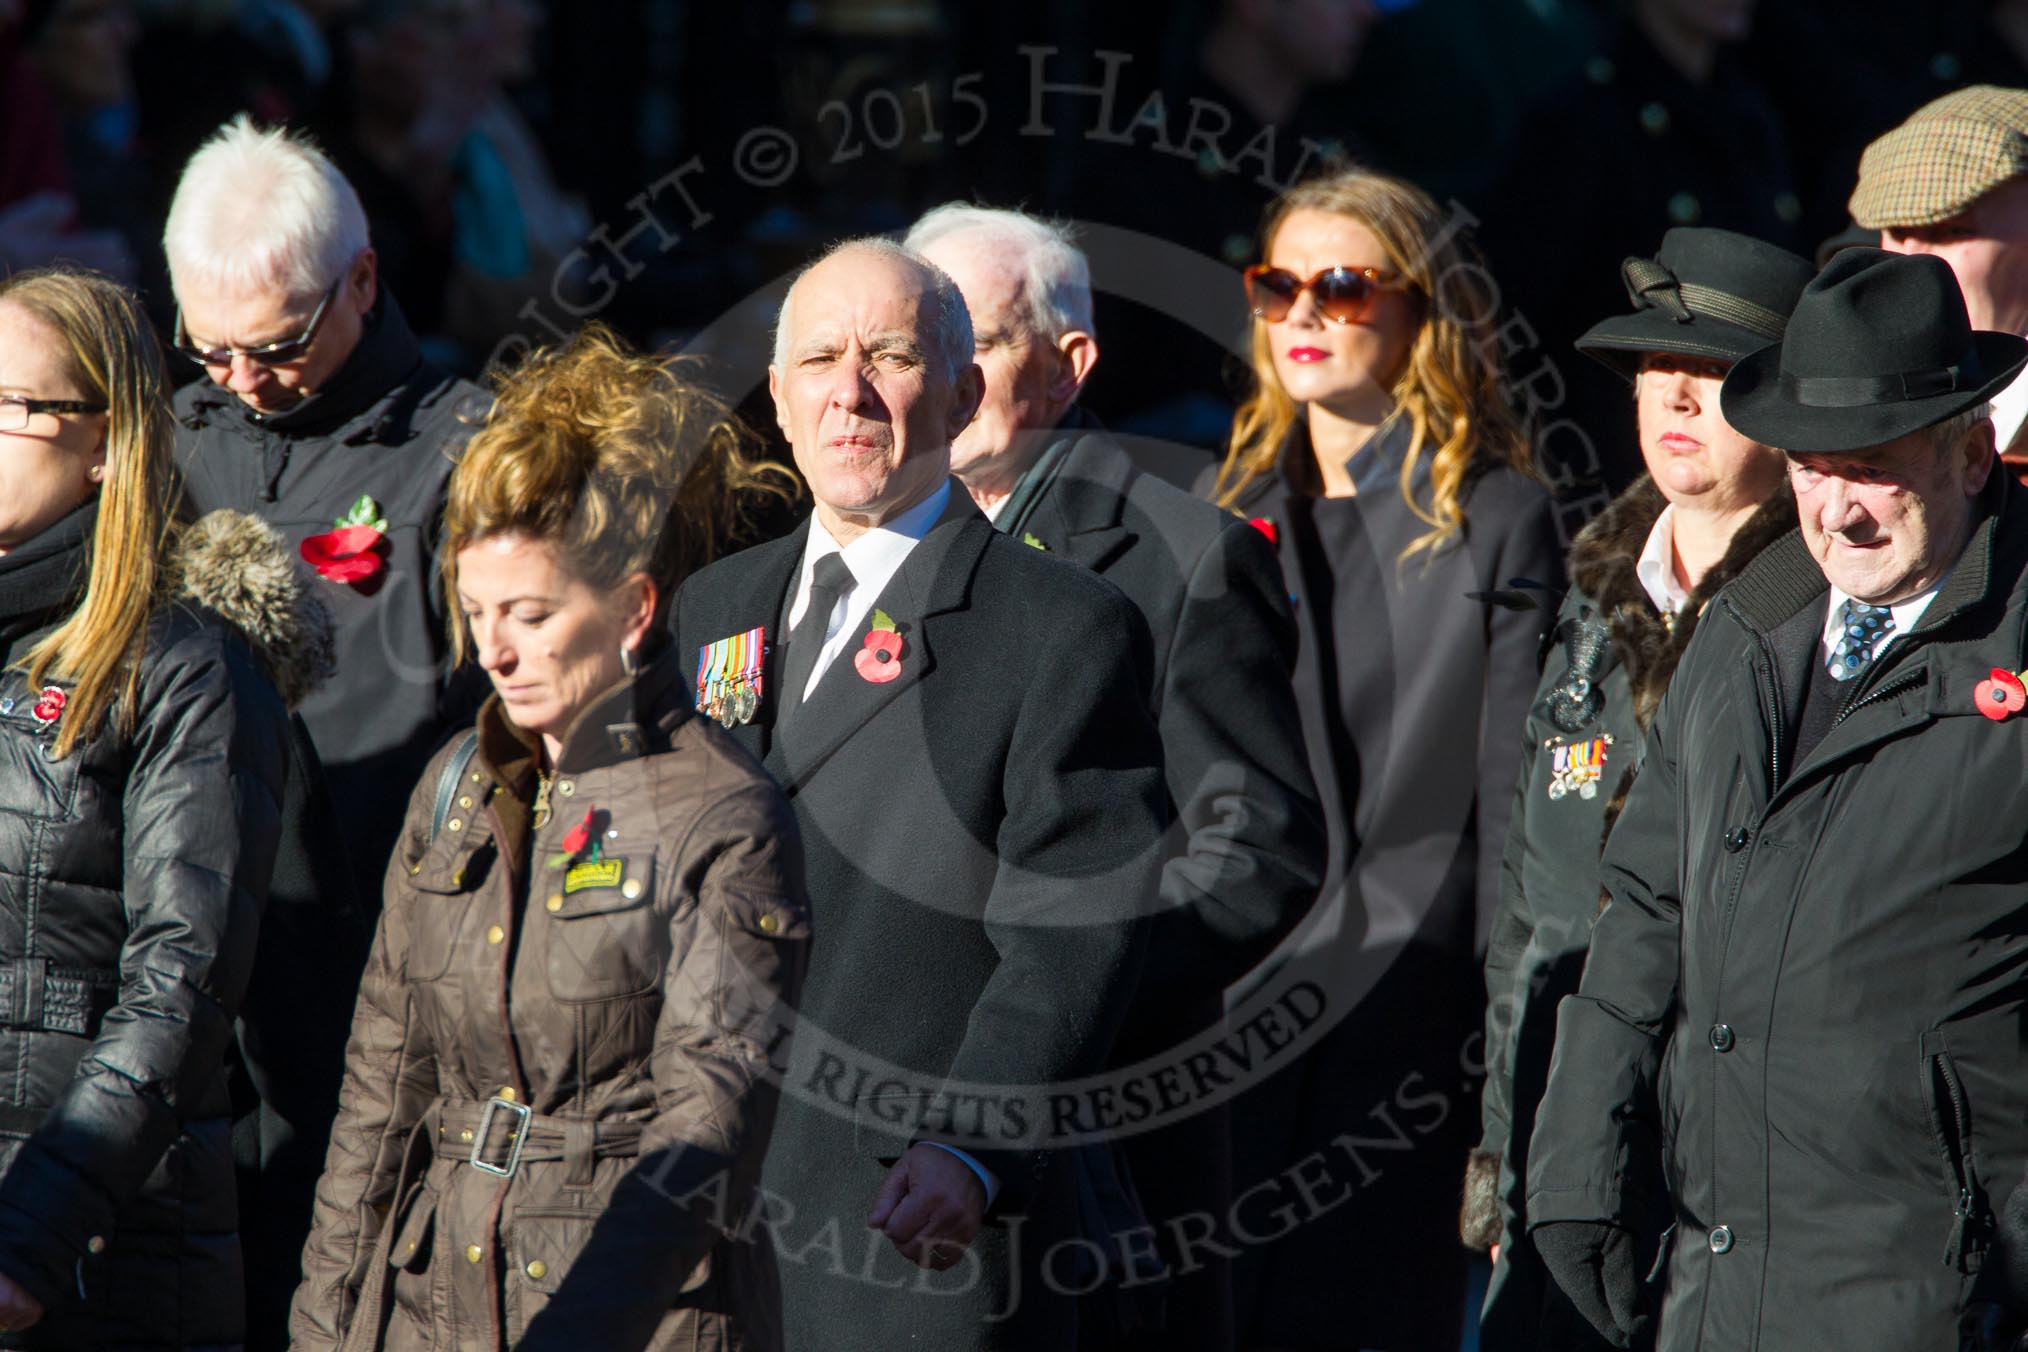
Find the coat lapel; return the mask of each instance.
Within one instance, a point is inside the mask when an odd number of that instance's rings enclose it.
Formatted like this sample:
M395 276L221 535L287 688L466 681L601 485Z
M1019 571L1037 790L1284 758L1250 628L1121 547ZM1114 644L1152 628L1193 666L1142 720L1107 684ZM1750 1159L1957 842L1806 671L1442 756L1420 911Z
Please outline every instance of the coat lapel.
M883 590L847 645L824 671L786 737L771 738L763 762L787 791L792 794L848 741L860 734L882 709L924 679L934 668L935 617L964 607L972 573L995 531L959 489L954 491L954 507L915 548ZM884 612L897 623L902 642L898 674L887 681L869 679L858 669L857 658L871 629L872 611Z
M1126 486L1124 469L1131 466L1122 452L1118 457L1122 464L1110 464L1109 448L1091 435L1083 435L1072 449L1032 513L1030 530L1056 553L1095 572L1101 572L1135 541L1135 533L1121 521Z

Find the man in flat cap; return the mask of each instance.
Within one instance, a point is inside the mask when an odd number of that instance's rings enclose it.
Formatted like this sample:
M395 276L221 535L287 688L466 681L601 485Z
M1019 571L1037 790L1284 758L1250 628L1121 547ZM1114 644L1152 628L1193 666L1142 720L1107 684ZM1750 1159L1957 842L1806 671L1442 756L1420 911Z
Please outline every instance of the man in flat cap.
M1878 138L1866 148L1849 206L1856 228L1879 231L1879 246L1894 253L1931 253L1949 262L1962 289L1973 328L2028 336L2028 90L1982 85L1956 91L1919 108L1906 122ZM1997 444L2017 475L2028 473L2028 380L2018 380L1991 401Z
M1614 1346L1653 1334L1660 1349L2007 1348L2021 1321L2002 1219L2027 1202L2028 1138L2028 844L2028 495L1996 469L1988 402L2028 364L2028 342L1972 327L1951 271L1937 259L1847 249L1806 287L1781 340L1734 365L1720 396L1730 425L1786 453L1801 529L1777 540L1711 601L1646 738L1641 771L1606 848L1600 883L1606 894L1579 992L1563 1003L1549 1083L1532 1140L1527 1205L1531 1237L1548 1271ZM1640 1289L1650 1256L1632 1252L1654 1218L1675 1223L1655 1293ZM1660 1156L1673 1215L1644 1218L1645 1162Z

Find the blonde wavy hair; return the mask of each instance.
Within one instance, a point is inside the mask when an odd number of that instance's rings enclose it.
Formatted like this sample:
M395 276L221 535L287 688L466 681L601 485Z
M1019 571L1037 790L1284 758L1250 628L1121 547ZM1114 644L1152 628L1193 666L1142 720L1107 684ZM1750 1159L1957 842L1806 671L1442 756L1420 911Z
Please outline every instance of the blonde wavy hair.
M1477 253L1426 192L1402 180L1354 167L1299 183L1272 206L1262 225L1262 257L1270 256L1278 230L1296 211L1315 210L1348 216L1372 232L1422 312L1422 321L1392 391L1398 416L1407 419L1411 438L1399 479L1407 507L1431 528L1409 544L1402 557L1439 549L1460 535L1464 525L1463 498L1474 476L1499 464L1536 475L1526 438L1507 401L1495 330L1496 293ZM1302 411L1275 375L1267 323L1256 318L1251 337L1252 390L1237 411L1227 454L1214 483L1218 504L1232 508L1256 480L1276 472L1281 449ZM1414 492L1416 468L1426 454L1429 458L1429 491L1424 499Z
M694 378L687 359L636 352L603 325L592 324L563 344L538 350L496 381L496 404L465 450L448 484L440 567L447 597L456 595L458 551L492 535L513 534L551 543L574 573L596 588L611 588L638 572L650 576L663 606L684 577L713 558L744 528L763 498L794 501L797 481L787 469L760 459L756 439L728 405ZM470 650L469 629L459 607L448 606L453 654L461 662Z
M0 282L0 301L21 307L57 333L67 350L69 377L87 399L106 405L106 458L95 528L86 548L88 573L83 599L69 617L28 651L21 663L32 686L59 678L71 684L52 752L61 759L108 720L122 733L132 732L138 713L141 649L160 591L178 487L172 456L173 436L166 371L158 340L136 297L103 275L53 267L20 273Z

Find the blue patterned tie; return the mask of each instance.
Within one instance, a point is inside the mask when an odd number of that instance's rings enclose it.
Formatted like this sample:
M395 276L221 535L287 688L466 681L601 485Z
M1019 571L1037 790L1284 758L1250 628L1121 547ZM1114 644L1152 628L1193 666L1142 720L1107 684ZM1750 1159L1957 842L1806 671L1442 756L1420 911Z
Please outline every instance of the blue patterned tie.
M1890 608L1848 599L1842 603L1839 635L1827 663L1830 676L1839 681L1851 680L1862 674L1895 627Z

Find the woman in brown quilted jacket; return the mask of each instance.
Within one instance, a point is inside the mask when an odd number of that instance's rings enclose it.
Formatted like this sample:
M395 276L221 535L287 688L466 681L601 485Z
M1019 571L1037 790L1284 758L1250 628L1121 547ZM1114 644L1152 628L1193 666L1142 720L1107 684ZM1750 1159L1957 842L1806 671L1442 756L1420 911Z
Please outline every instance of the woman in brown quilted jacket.
M457 646L476 656L495 686L475 728L438 754L413 794L353 1024L341 1101L291 1323L297 1349L777 1348L774 1262L753 1199L809 929L793 814L767 773L702 716L661 636L660 611L684 568L711 546L731 493L763 484L722 408L681 380L670 363L629 353L596 330L516 371L449 482L443 558Z

